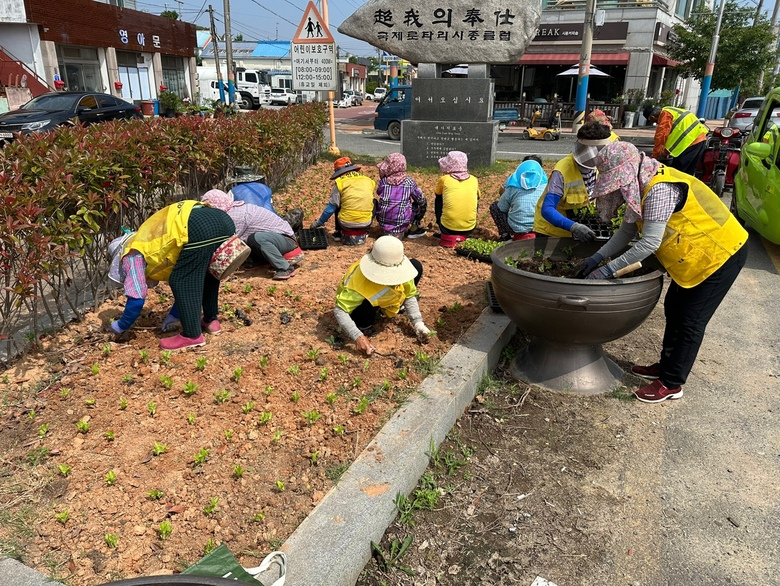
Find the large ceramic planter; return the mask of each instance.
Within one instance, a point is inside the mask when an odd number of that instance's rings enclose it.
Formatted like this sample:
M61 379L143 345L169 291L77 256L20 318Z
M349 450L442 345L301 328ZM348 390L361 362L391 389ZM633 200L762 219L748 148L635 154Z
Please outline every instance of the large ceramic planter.
M511 370L513 377L554 390L587 394L609 392L623 377L623 370L603 353L602 344L622 337L634 330L649 316L659 299L663 284L662 273L655 271L644 276L596 281L556 277L520 270L506 264L503 259L524 254L531 258L541 249L543 257L555 260L567 259L572 248L571 255L576 258L586 258L596 251L602 243L577 243L572 239L543 238L511 242L492 252L492 282L496 297L502 309L515 324L531 336L531 341L514 361Z

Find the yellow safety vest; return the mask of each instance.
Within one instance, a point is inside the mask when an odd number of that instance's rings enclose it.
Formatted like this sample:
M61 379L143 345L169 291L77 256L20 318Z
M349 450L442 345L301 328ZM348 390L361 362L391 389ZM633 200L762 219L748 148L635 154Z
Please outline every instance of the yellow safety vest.
M352 224L369 224L373 216L373 196L377 183L369 177L355 173L349 173L335 180L340 193L340 210L338 216L341 221Z
M683 152L702 134L706 134L708 130L704 125L699 122L697 117L692 113L683 109L671 107L664 107L663 110L671 114L673 118L672 128L666 141L665 147L673 157L677 157Z
M144 222L139 228L137 232L127 243L122 255L126 254L131 250L136 250L142 254L147 265L145 273L147 278L157 281L167 281L184 245L188 243L188 222L190 214L194 206L199 205L206 206L207 204L192 200L184 200L168 206L158 211Z
M356 292L370 302L372 306L381 308L387 317L391 317L398 313L401 306L407 298L415 296L417 291L413 280L394 286L381 285L373 282L366 278L360 269L360 261L355 261L340 282L336 295L337 299L342 290L348 289Z
M687 198L682 209L672 214L666 226L662 242L655 255L677 284L685 288L695 287L715 272L747 242L748 234L716 194L698 179L667 166L661 165L657 174L647 186L642 197L642 204L652 186L661 183L683 183L687 188ZM642 231L642 222L638 222L638 229Z
M573 155L569 154L555 165L554 170L559 172L563 175L564 185L564 193L556 208L560 212L564 215L566 210L582 208L588 205L589 199L586 186L581 173L574 160ZM545 196L542 196L537 203L534 218L534 232L552 237L565 238L571 238L571 232L554 226L542 216L541 211Z

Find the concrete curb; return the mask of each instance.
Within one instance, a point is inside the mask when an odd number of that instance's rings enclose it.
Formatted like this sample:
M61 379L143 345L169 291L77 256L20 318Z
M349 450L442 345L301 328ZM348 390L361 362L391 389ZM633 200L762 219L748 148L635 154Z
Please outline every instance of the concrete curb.
M409 494L427 468L431 441L438 446L472 400L483 376L494 369L504 348L515 331L515 327L507 317L486 309L458 343L441 360L439 373L426 378L420 386L419 393L394 415L353 463L338 483L321 501L280 549L287 554L287 583L297 586L353 586L370 557L370 541L379 542L386 529L396 516L396 509L393 501L398 493Z
M28 567L16 560L9 558L0 558L0 583L3 586L40 586L57 584L57 582L53 581L37 571Z

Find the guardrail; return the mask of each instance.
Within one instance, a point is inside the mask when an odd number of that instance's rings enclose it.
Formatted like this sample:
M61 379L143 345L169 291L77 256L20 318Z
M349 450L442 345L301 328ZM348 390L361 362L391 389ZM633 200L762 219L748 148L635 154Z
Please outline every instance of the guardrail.
M574 102L541 102L519 101L495 101L494 109L514 108L518 111L520 119L518 123L522 125L529 123L535 111L539 110L540 114L537 120L537 125L553 116L557 107L561 106L561 121L573 121L575 113ZM614 126L618 127L622 125L624 105L617 103L606 103L598 101L589 101L586 106L587 112L598 108L611 117Z

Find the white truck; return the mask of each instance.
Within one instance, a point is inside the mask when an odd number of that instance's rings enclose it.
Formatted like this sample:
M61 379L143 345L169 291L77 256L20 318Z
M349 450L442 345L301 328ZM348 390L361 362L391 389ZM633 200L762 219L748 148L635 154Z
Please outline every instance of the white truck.
M236 101L241 109L257 109L264 105L269 105L271 101L271 89L267 73L259 70L250 70L238 67L235 74ZM214 67L199 66L197 70L201 105L209 105L215 100L220 100L219 87ZM227 76L223 71L223 77L225 92L227 92Z

